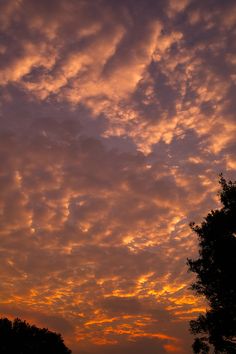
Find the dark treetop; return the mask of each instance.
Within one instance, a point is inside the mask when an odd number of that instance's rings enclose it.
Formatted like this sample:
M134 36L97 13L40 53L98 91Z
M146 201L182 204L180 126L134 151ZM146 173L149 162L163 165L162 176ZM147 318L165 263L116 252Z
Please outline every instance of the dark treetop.
M197 274L197 280L192 285L192 289L199 295L203 295L208 302L209 308L205 315L201 315L194 321L190 322L191 333L199 336L194 340L193 349L194 353L209 353L211 348L214 353L225 353L229 354L236 353L236 182L227 182L221 175L220 180L221 190L219 194L222 205L222 208L218 210L212 210L205 218L201 225L197 226L192 222L191 227L198 237L199 243L199 258L195 260L188 259L189 270Z
M0 353L3 354L71 354L71 351L66 347L60 334L52 332L45 328L41 329L33 325L30 325L24 321L22 321L18 318L13 321L11 321L6 318L2 318L0 321Z

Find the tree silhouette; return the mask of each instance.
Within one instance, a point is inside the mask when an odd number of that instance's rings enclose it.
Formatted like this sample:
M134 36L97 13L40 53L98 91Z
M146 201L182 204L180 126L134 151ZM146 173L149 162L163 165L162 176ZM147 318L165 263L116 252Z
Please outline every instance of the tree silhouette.
M200 315L196 320L190 321L190 329L192 334L200 336L195 339L193 346L194 353L200 353L204 354L209 353L211 348L216 353L224 353L231 354L236 353L236 182L228 181L227 183L221 174L219 182L222 187L219 195L222 205L222 209L212 210L206 217L199 227L193 223L190 225L193 231L197 234L199 242L199 258L195 260L188 259L189 270L197 274L197 280L191 286L197 295L204 295L209 305L209 309L204 315Z
M71 354L71 351L66 347L60 334L52 332L45 328L40 329L33 325L31 325L17 318L13 322L6 318L0 318L0 353L3 354L65 354Z

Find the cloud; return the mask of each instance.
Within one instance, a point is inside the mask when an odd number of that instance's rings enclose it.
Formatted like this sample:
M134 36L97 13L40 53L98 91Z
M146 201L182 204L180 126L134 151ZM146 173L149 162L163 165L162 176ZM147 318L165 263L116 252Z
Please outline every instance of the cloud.
M34 117L26 131L22 130L20 134L12 129L1 141L1 153L8 168L2 178L4 185L2 197L2 222L4 226L1 245L3 286L1 290L4 302L12 315L18 313L14 308L16 301L19 308L24 307L26 317L40 320L38 313L47 313L50 317L43 320L54 326L53 317L64 318L75 328L79 342L100 345L102 339L107 343L117 341L120 336L126 336L135 341L139 336L155 338L175 337L162 328L161 318L171 322L173 316L181 318L196 305L185 299L188 285L183 265L194 243L183 235L189 235L188 225L180 220L187 215L190 204L195 209L189 197L194 188L179 182L178 175L170 175L172 168L159 163L148 165L145 155L106 149L104 140L85 136L80 124L73 120ZM71 340L62 322L60 329ZM209 194L203 187L201 198ZM32 311L32 316L27 315Z
M73 105L81 104L89 108L95 116L105 115L109 126L103 136L129 136L141 151L148 153L152 150L154 144L163 141L168 144L176 137L182 137L190 127L208 142L212 153L221 150L233 137L228 137L228 121L222 113L231 103L224 99L232 89L230 81L226 78L232 71L232 49L233 35L231 1L224 9L219 2L214 7L214 15L210 10L209 2L202 6L194 1L189 3L185 1L179 2L177 7L172 1L167 7L163 2L156 3L152 11L140 1L135 7L132 1L112 7L106 0L92 6L86 2L72 2L68 5L63 1L53 2L49 10L47 3L34 4L25 0L16 4L11 2L2 6L7 18L2 25L6 30L6 37L2 49L3 54L1 84L15 83L40 99L45 100L53 97L62 102L68 101ZM14 31L20 23L22 29L15 44ZM175 21L184 12L186 17L175 26ZM206 110L206 106L211 108L211 121ZM218 144L209 137L217 135ZM142 18L137 16L142 12ZM221 134L216 133L220 128ZM209 125L205 124L207 118ZM165 14L171 17L165 18ZM225 41L226 35L229 40Z
M119 348L115 347L117 346L112 346L104 349L101 351L108 354L111 353L119 353L121 349L123 353L132 353L143 354L147 352L147 349L150 354L155 354L158 350L158 353L166 353L166 352L161 346L158 340L152 339L143 339L141 338L135 342L131 342Z
M1 106L0 157L3 168L0 176L1 222L1 280L2 312L13 317L18 315L36 323L47 325L65 334L68 343L79 353L148 352L189 352L190 342L187 332L187 321L204 310L205 304L199 299L195 299L188 289L191 278L185 266L186 258L196 253L196 241L187 224L193 220L199 222L208 211L217 206L216 194L218 189L217 176L221 171L233 179L235 171L235 111L234 2L213 2L181 1L110 1L100 0L93 4L88 1L22 1L2 1L0 11L2 35L0 73L2 96Z
M6 313L9 318L13 319L17 317L22 318L27 318L27 319L32 321L33 324L46 328L50 328L52 330L61 333L62 331L65 335L66 334L73 332L73 328L71 324L64 318L63 317L51 316L44 313L38 312L28 311L21 308L17 306L10 306L7 304L3 305L1 305L1 313Z

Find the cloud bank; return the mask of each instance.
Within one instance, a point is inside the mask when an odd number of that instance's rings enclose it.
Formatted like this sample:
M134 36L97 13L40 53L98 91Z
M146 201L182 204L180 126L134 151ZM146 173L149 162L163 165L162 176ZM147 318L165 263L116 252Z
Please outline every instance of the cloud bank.
M236 22L234 1L206 1L118 1L57 1L7 0L0 4L1 57L0 65L1 103L0 155L1 161L1 259L1 313L10 317L19 316L61 332L76 354L123 353L188 353L191 340L187 332L188 321L206 308L203 300L194 298L188 289L191 279L184 264L196 251L196 241L187 224L193 220L199 222L206 212L217 206L217 175L224 170L226 176L235 179L236 160L235 151L235 46Z

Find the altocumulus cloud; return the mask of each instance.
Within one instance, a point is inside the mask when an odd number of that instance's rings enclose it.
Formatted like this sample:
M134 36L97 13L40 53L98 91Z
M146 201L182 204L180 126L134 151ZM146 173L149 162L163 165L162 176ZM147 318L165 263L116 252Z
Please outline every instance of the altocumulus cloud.
M187 321L203 310L205 305L188 291L191 276L186 273L185 259L195 252L195 240L188 227L188 221L197 220L216 204L217 174L226 170L226 176L234 178L236 165L235 146L235 5L233 1L169 1L55 1L1 1L0 18L1 42L0 82L2 91L0 140L1 176L1 283L1 313L10 317L19 316L61 332L75 353L93 354L106 353L189 353L190 338L187 333Z

